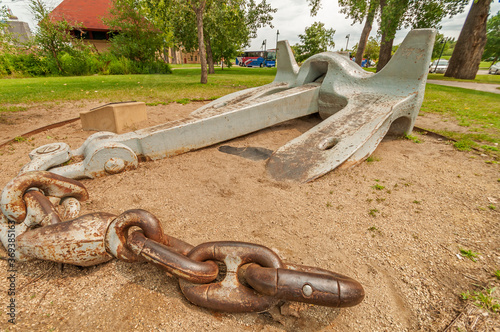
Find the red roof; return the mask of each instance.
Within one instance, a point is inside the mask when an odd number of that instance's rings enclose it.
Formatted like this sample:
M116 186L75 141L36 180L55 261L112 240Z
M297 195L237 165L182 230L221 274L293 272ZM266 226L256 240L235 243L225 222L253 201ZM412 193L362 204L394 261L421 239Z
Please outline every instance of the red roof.
M64 19L71 24L82 24L84 29L93 30L109 30L109 27L102 22L102 17L109 17L109 10L112 6L112 0L65 0L57 6L50 14L51 19L56 20Z

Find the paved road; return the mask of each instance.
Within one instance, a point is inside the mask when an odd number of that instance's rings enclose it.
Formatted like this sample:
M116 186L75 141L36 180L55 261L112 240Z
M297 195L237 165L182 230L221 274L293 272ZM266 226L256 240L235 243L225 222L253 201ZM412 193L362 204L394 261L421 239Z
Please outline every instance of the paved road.
M465 82L448 81L438 80L427 80L427 83L447 86L464 88L469 89L500 94L500 84L487 84L483 83ZM476 75L488 75L488 70L479 70Z

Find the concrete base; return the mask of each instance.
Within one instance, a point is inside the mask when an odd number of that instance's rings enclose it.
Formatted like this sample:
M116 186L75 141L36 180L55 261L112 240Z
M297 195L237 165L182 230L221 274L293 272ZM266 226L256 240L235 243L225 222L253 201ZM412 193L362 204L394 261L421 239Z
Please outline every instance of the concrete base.
M134 130L133 125L139 122L147 120L146 104L142 102L124 102L122 103L112 103L101 106L88 111L81 112L80 115L83 130L108 131L120 134Z

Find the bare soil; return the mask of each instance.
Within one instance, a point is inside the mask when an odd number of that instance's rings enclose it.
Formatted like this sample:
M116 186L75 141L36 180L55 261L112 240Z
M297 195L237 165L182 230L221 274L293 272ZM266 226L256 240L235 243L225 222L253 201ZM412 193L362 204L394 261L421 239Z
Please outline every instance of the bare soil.
M409 140L386 138L375 151L372 160L347 170L335 171L309 184L275 182L265 172L265 161L253 161L217 151L219 145L167 159L143 163L135 170L94 180L83 180L91 198L82 205L82 213L102 211L117 214L134 207L148 210L160 219L167 233L195 245L208 241L227 240L253 242L273 248L286 262L316 266L347 275L361 282L367 295L360 305L343 309L286 303L265 313L237 314L219 313L195 306L184 298L174 277L148 263L129 264L116 260L94 267L82 268L39 260L18 264L16 278L17 325L9 324L5 315L10 298L7 294L7 261L0 260L1 317L0 328L11 331L176 331L238 331L242 330L285 331L441 331L500 331L500 317L459 298L460 294L500 285L492 274L500 268L500 173L498 164L488 164L489 156L456 151L448 142L413 133L423 141L419 145ZM29 160L28 153L35 147L62 140L77 149L91 133L82 131L80 123L75 122L0 148L0 188L10 181ZM29 106L28 111L4 115L0 124L0 143L33 129L77 116L79 112L100 105L96 101ZM223 143L237 147L261 147L274 150L319 122L315 116L292 121ZM149 120L137 128L182 118L204 103L193 103L186 105L173 104L148 108ZM418 120L417 126L428 128L445 126L438 116L427 114ZM476 263L461 256L460 247L480 254ZM6 257L6 252L0 248L0 255ZM497 289L492 295L500 297Z

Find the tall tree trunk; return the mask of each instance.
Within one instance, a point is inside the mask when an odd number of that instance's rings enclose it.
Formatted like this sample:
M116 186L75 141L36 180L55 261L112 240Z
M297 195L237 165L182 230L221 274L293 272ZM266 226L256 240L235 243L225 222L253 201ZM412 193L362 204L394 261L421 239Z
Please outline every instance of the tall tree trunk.
M370 6L362 33L360 39L355 57L355 62L361 66L363 56L366 46L371 30L376 11L376 7L375 3L378 1L372 0L370 2Z
M171 49L172 57L172 63L175 64L179 64L178 62L176 49L174 45L173 47L169 48Z
M163 47L163 54L164 62L169 63L170 63L170 59L168 51L170 49L167 47Z
M201 76L200 83L205 85L208 81L206 55L204 38L203 27L203 13L205 8L206 0L201 0L198 7L193 6L193 10L195 11L197 24L198 43L199 47L199 54L201 66Z
M211 47L210 39L209 36L206 40L207 61L208 65L208 73L211 74L215 74L215 70L214 66L213 55Z
M392 49L394 38L387 40L386 33L383 33L382 36L381 45L379 55L379 59L377 65L376 71L378 72L390 61L391 57Z
M448 67L444 76L462 79L467 79L474 80L477 73L486 42L486 26L491 0L478 0L473 2L452 54Z
M52 55L55 60L57 66L60 73L64 72L63 71L63 70L57 55L56 49L53 45L50 50L51 50Z
M377 65L376 71L378 72L390 61L392 54L392 49L396 28L399 21L400 17L384 18L384 9L387 5L387 0L380 0L381 20L382 35L381 44L379 55L379 59ZM405 14L402 11L400 14L401 15Z

